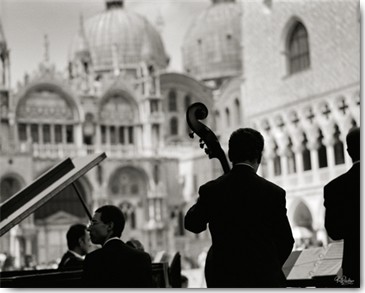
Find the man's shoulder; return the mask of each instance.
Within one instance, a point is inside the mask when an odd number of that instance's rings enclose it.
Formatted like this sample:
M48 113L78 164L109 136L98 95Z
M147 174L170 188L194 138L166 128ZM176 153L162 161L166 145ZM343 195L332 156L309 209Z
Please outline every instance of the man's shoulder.
M285 190L283 188L276 184L260 176L257 176L259 181L259 183L261 186L265 186L265 187L274 191L274 192L281 193L285 193Z
M85 260L87 259L88 260L102 258L102 254L103 254L102 248L99 248L95 250L87 254L86 253Z
M202 185L201 186L200 188L205 189L214 189L225 183L227 179L231 176L230 173L225 173L227 174L224 174L215 179L209 181Z
M143 251L133 248L129 246L124 243L123 247L126 251L129 254L135 256L135 257L141 259L139 260L151 261L151 258L149 254Z
M340 175L329 182L324 186L324 189L330 189L334 188L343 187L344 182L348 181L349 179L349 172L347 172L345 173Z

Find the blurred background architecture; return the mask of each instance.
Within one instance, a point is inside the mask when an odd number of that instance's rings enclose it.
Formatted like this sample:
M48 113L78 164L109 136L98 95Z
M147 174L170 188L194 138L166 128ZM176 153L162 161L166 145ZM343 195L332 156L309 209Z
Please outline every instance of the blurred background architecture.
M163 251L172 256L177 250L181 253L184 267L196 268L210 243L209 232L197 236L183 229L183 217L186 210L195 202L199 186L223 173L219 162L208 158L199 147L198 139L191 140L185 117L187 107L194 102L204 102L210 113L205 123L214 130L226 152L228 138L232 131L240 127L252 127L262 132L265 138L265 153L259 173L287 190L287 211L296 241L296 250L311 245L326 245L329 241L324 228L323 185L352 166L346 151L345 136L351 127L360 124L360 1L287 1L265 0L255 1L213 0L189 25L182 44L183 72L170 71L168 67L170 59L158 27L149 22L146 17L131 11L123 0L105 0L105 10L86 20L81 17L72 42L66 71L58 70L49 58L49 40L44 36L44 57L36 73L26 76L16 89L10 86L11 49L6 40L7 32L0 27L0 93L1 101L0 180L1 203L64 158L106 151L107 159L76 183L91 210L106 203L120 206L127 218L127 226L122 238L126 241L131 238L139 239L153 257ZM49 265L59 259L67 248L65 235L68 227L76 222L88 223L88 219L72 188L62 192L0 239L0 252L14 256L14 267L24 267L30 254L37 264Z

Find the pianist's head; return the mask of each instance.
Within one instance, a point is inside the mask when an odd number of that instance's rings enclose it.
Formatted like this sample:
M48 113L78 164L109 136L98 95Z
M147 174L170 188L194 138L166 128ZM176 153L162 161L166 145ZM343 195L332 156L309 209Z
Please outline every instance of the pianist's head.
M94 214L90 224L87 229L89 231L91 240L95 244L99 244L103 245L107 240L113 237L117 237L120 238L125 225L125 220L124 216L122 212L118 207L111 205L106 205L97 209Z
M66 235L67 241L68 249L73 251L81 255L85 255L88 251L90 246L89 240L89 236L86 230L87 229L86 225L80 224L73 224L69 229Z

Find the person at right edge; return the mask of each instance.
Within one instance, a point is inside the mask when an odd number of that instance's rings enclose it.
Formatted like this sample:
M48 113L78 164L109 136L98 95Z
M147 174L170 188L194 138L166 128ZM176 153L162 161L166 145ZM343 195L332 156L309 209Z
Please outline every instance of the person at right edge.
M212 239L212 244L206 260L205 275L208 288L266 288L285 287L285 276L282 270L283 265L292 251L294 240L286 212L285 190L261 177L256 173L260 164L264 145L263 136L256 130L249 128L241 128L233 132L229 140L229 147L228 156L233 165L232 170L226 174L201 186L199 190L199 196L196 203L188 211L185 217L185 228L191 232L198 233L205 231L208 223Z
M324 188L324 205L326 209L325 214L325 227L330 238L334 240L344 240L344 247L342 265L342 275L339 281L342 286L360 288L360 128L356 127L350 130L346 137L347 151L353 162L353 166L346 173L341 175L330 182Z

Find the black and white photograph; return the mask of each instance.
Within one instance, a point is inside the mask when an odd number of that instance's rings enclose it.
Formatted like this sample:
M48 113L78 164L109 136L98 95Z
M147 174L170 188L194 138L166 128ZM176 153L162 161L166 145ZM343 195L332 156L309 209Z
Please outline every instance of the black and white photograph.
M361 0L0 0L0 288L94 288L98 291L107 288L152 289L317 288L361 288L363 277L361 268L362 208L360 172L361 134Z

